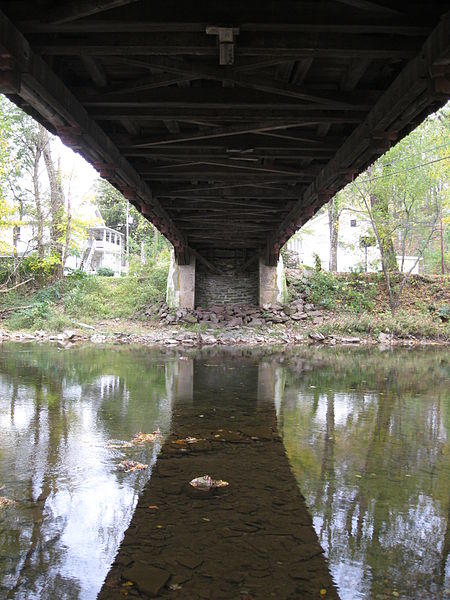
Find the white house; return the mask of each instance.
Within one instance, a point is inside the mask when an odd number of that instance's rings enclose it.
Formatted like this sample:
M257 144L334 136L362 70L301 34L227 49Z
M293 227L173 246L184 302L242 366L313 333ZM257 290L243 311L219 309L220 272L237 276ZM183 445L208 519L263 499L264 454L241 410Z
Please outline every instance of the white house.
M371 236L371 225L363 215L349 211L344 211L341 215L339 221L339 230L337 256L337 270L342 273L357 269L370 272L379 271L381 267L380 253L376 246L364 246L364 240ZM287 243L287 249L296 254L300 263L310 267L315 267L316 254L318 255L323 269L328 270L329 266L330 244L329 219L327 211L321 211L318 215L306 223ZM417 257L409 256L401 257L397 256L400 271L407 272L414 266L412 273L419 273L419 266L422 259L417 262Z
M86 229L86 235L80 236L77 242L81 251L79 256L71 254L66 258L65 270L68 274L71 270L80 269L91 274L96 274L99 268L108 268L113 270L115 277L128 272L128 264L125 243L125 237L122 233L107 227L97 207L90 206L90 212L95 211L89 220L96 225ZM19 226L13 227L5 227L0 229L0 256L9 257L13 255L13 248L16 247L16 256L21 257L36 251L36 225L31 222L25 222ZM48 228L44 228L44 244L48 244L50 239Z
M75 257L69 257L78 259L75 264L75 268L78 268L88 273L93 274L97 273L100 268L108 268L114 271L115 276L119 276L128 271L127 259L125 245L125 236L120 232L104 226L93 227L88 229L88 239L81 258ZM73 268L67 260L66 267Z

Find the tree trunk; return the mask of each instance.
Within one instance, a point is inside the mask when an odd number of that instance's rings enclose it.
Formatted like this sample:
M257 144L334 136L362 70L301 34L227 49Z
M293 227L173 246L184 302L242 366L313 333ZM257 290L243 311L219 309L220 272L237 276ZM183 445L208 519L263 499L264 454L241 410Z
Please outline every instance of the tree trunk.
M64 250L62 260L62 272L64 272L64 268L66 263L69 251L71 235L71 223L72 219L71 208L71 198L70 187L67 196L67 213L66 232Z
M388 272L397 271L398 269L397 260L392 237L390 213L387 199L380 198L373 194L370 194L370 200L371 208L378 232L379 248L384 267Z
M63 227L64 205L64 195L61 183L60 173L52 161L49 136L46 130L41 125L39 126L44 142L43 150L42 150L50 187L50 212L51 216L50 237L52 251L58 256L60 263L56 271L56 277L61 278L63 271L63 266L62 262L63 254L63 245L62 240L64 225Z
M42 155L42 150L44 145L44 140L39 130L34 157L33 170L33 183L35 204L36 208L37 230L37 250L39 259L43 259L44 255L44 217L40 195L39 174L39 162Z
M337 272L337 255L338 245L339 223L340 212L337 205L336 198L334 197L329 201L328 205L329 227L330 242L329 265L329 272Z

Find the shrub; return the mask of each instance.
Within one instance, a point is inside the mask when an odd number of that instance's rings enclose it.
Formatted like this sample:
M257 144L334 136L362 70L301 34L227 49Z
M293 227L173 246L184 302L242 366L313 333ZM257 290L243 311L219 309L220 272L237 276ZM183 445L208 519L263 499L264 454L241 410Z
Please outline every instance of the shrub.
M324 271L312 271L303 275L300 279L293 283L296 292L305 295L306 299L316 305L319 305L327 309L342 308L359 313L364 310L373 310L377 291L377 286L375 282L371 282L358 273L353 273L349 276L343 277Z
M99 276L108 277L114 277L114 270L108 267L100 267L97 271L97 275Z
M49 305L47 302L35 302L32 306L21 310L20 306L7 320L8 327L12 329L43 329L51 315Z

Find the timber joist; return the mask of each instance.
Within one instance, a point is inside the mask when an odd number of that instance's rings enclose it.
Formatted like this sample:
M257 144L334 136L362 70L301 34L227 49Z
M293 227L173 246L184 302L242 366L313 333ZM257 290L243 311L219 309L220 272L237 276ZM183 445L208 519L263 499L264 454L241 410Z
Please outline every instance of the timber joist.
M281 246L338 191L449 97L449 18L445 1L369 0L261 0L257 2L196 0L195 4L172 0L67 0L0 0L0 90L82 155L173 242L179 263L188 263L193 255L203 262L202 248L244 248L252 257L261 255L271 264L276 263Z

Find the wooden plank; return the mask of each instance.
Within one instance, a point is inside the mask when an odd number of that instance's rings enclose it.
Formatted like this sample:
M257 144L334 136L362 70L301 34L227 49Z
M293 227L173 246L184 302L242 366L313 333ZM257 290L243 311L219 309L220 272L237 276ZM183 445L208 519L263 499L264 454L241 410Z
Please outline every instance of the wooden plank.
M360 123L364 120L365 114L357 111L338 111L307 109L301 106L289 106L280 108L279 104L272 108L268 105L256 104L239 105L219 104L209 107L194 105L164 102L163 106L157 105L141 107L123 106L112 107L94 106L87 106L92 117L98 120L107 121L130 118L142 121L159 121L167 119L190 121L198 119L216 121L220 110L220 122L244 123L248 124L267 120L269 109L271 122L276 121L286 124L296 122L300 127L308 124L329 123Z
M73 1L65 2L63 6L56 8L45 15L43 20L53 24L59 24L66 23L88 16L126 5L137 1L139 0L75 0Z
M370 35L341 33L305 33L301 34L290 32L277 33L269 32L250 32L240 36L238 43L239 56L298 60L302 58L320 58L331 57L349 58L361 56L394 59L408 59L414 56L418 44L416 39L408 36ZM66 39L62 36L49 36L45 34L29 34L29 40L37 52L48 55L134 56L217 56L215 40L203 33L178 33L171 35L167 33L155 33L148 35L139 33L131 34L115 33L113 41L108 34L93 34L87 33L75 38L71 36Z
M386 34L425 37L432 31L433 14L422 15L421 19L413 16L384 19L373 14L366 20L360 16L351 18L340 15L339 19L334 18L329 14L324 14L320 17L314 17L311 13L296 23L291 14L284 21L279 18L277 22L242 22L242 15L239 16L241 33L266 31L279 32L313 33L364 34ZM170 19L159 21L152 19L133 20L129 18L119 19L91 19L85 20L80 20L58 24L46 23L36 19L28 19L20 20L18 24L21 31L26 34L41 33L139 33L182 33L197 32L202 33L206 30L207 21L195 22L191 20L181 22ZM279 7L276 12L280 15Z

